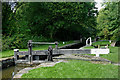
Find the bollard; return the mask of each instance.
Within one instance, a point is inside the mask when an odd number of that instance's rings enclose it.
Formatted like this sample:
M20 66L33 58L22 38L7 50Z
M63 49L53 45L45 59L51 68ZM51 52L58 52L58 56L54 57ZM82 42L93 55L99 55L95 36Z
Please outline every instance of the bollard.
M18 57L17 53L19 52L19 49L14 49L14 61L17 61Z
M53 61L52 54L53 54L53 50L52 46L49 46L48 51L48 58L47 56L48 61Z
M31 65L33 61L32 50L32 40L29 40L28 43L28 54L29 52L28 59L28 60Z

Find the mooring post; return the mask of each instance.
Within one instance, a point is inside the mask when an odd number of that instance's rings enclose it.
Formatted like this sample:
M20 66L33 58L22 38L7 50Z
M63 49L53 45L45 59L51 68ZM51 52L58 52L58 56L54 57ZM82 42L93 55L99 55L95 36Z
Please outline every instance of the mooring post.
M18 57L17 54L19 51L19 49L14 49L14 61L17 61Z
M55 49L58 49L58 42L55 42L55 46L56 44Z
M48 58L47 56L48 61L53 61L52 54L53 54L53 50L52 46L49 46L48 51Z
M28 52L29 56L28 54L28 60L30 63L31 65L33 60L32 51L32 40L29 40L28 43Z

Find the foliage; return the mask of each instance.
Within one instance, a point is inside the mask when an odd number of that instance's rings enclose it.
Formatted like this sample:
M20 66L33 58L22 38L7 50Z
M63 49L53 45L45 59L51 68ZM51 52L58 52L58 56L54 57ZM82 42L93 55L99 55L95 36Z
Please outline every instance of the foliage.
M10 7L9 3L3 2L2 5L2 34L5 36L12 35L10 34L14 33L15 29L13 25L14 25L15 19L14 21L13 15L14 15L11 9L11 5Z
M12 50L9 50L5 49L4 51L0 52L0 58L3 57L1 58L10 57L14 55L14 51ZM33 45L32 51L33 50L47 50L49 45ZM69 44L73 43L73 41L66 41L64 45L62 42L59 42L58 47L59 47ZM27 46L25 47L27 48L22 49L18 49L21 51L28 51ZM50 45L54 48L55 48L55 45ZM13 49L15 47L11 48ZM5 45L5 44L4 43L4 45ZM7 44L6 45L7 47ZM9 48L9 47L8 46L8 48ZM4 48L3 47L3 49L4 49ZM5 50L6 50L6 51L5 52Z
M99 11L99 14L97 18L97 23L98 23L97 27L99 30L98 36L99 35L100 36L104 36L104 39L119 40L118 35L119 37L120 32L119 34L120 30L119 32L120 28L119 27L119 22L118 7L118 2L105 2L103 5L106 7L102 9Z
M52 67L42 67L35 69L29 71L29 73L26 73L22 75L22 78L118 78L118 66L110 64L102 65L104 64L94 64L90 62L86 61L85 61L74 60L70 61L66 63L59 63Z
M57 35L63 30L67 31L68 34L66 35L65 32L64 32L62 36L67 36L71 37L70 36L74 37L68 32L73 32L78 33L78 31L80 35L84 35L89 33L88 32L90 31L85 31L86 29L89 30L94 30L95 23L95 18L94 14L97 12L94 10L93 11L95 4L93 3L79 3L81 2L75 3L64 3L66 2L60 3L62 2L56 3L47 3L43 2L45 3L25 3L18 8L16 12L17 18L19 18L19 21L23 21L20 23L21 22L18 22L18 26L19 24L21 25L17 27L21 27L20 26L28 29L25 30L29 31L29 35L40 36L40 35L45 36L51 38L59 38L60 35ZM81 28L86 28L81 32L85 32L85 34L80 34ZM22 26L21 23L22 23L24 24ZM23 29L24 30L23 28L19 28L19 29ZM27 23L24 23L22 22L26 22ZM59 32L59 33L56 32L60 31ZM89 24L89 28L88 26ZM90 35L86 35L88 36ZM86 6L88 7L85 7ZM67 30L68 29L70 30Z
M14 35L12 36L2 36L2 49L3 51L6 50L17 48L26 48L27 47L27 43L29 39L25 38L25 36L21 35Z
M96 16L94 15L98 12L97 11L95 7L95 3L93 2L86 2L88 3L82 2L76 2L72 3L68 2L49 2L51 3L43 2L32 3L30 2L25 3L23 2L16 2L16 4L12 11L11 9L11 5L8 4L10 3L3 3L2 8L3 6L3 14L2 18L3 22L3 50L10 49L12 49L12 47L19 48L26 48L27 42L28 40L39 41L47 41L72 40L79 39L85 37L94 36L94 35L96 31L95 27L96 25L96 20L95 22ZM9 38L11 39L8 39Z

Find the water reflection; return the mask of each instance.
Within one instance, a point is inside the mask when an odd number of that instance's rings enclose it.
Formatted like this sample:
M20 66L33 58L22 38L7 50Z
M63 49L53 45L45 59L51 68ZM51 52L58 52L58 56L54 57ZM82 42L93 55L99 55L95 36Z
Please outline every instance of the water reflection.
M8 78L12 78L12 77L13 71L15 75L17 72L18 71L24 68L25 67L12 66L4 69L2 69L2 77L3 79Z
M2 73L2 79L7 79L5 78L9 79L7 78L12 79L15 74L21 70L27 67L33 67L39 65L37 64L38 65L27 66L29 65L25 66L26 65L22 66L19 65L15 66L11 66L7 68L0 70L0 73Z

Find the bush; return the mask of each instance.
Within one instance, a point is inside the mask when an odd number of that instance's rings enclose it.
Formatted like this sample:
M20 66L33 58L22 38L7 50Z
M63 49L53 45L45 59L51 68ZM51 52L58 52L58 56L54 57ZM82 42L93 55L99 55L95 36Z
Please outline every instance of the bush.
M13 45L11 43L13 40L14 39L8 36L7 37L3 36L2 39L2 48L3 52L5 50L7 50L11 48L9 47Z
M19 35L7 36L3 36L2 39L2 49L3 51L17 48L20 49L27 48L27 44L28 40L31 40L36 42L49 41L54 41L52 39L43 37L44 36L33 36L27 35L27 36L23 34L17 34Z
M22 35L15 35L13 36L3 36L2 39L2 50L5 51L3 50L8 50L16 48L26 48L27 46L27 41L29 40Z

